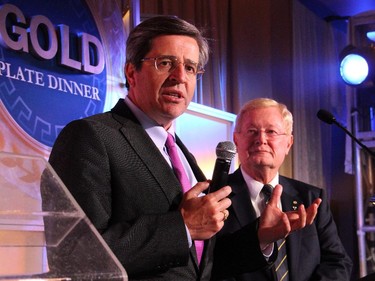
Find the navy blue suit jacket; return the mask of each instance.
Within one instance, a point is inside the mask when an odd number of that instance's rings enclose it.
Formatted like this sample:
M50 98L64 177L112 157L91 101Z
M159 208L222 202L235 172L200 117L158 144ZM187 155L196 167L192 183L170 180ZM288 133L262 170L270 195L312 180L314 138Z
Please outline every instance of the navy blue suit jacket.
M342 281L350 280L350 276L352 267L352 263L343 246L338 235L336 226L332 216L326 194L324 190L293 179L280 176L279 182L283 187L283 191L281 199L283 211L291 211L303 203L307 208L317 198L322 198L322 202L319 207L317 216L313 224L290 234L286 239L287 247L289 274L289 281L333 280ZM239 169L229 176L228 183L232 188L233 191L231 195L232 205L230 208L230 215L223 228L219 233L217 239L217 244L220 245L220 240L237 231L242 228L246 228L248 224L253 222L256 218L255 212L251 202L249 192L247 186L240 169ZM224 264L217 264L214 261L214 280L243 280L250 281L275 280L269 268L250 273L231 275L226 269ZM224 251L220 252L218 247L215 251L215 256L225 255ZM245 262L241 272L246 272ZM216 262L221 259L215 259Z

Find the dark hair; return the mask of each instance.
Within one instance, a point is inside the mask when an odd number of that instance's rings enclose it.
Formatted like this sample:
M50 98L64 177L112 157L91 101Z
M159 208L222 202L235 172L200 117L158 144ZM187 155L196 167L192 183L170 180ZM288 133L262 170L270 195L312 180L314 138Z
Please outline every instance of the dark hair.
M209 52L209 48L207 40L195 26L175 16L157 16L148 19L142 22L131 31L127 40L126 47L126 63L132 63L138 71L141 67L141 59L152 49L152 40L156 37L164 35L183 35L191 37L195 39L199 47L199 67L203 69L208 60Z

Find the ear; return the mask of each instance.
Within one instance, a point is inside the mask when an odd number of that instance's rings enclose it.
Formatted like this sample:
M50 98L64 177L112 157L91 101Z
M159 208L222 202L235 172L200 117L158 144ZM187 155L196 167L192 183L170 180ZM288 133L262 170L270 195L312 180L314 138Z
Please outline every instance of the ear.
M135 81L134 74L136 71L135 66L131 63L127 63L125 66L125 75L128 83L132 88L135 84Z
M293 135L290 135L288 140L286 154L287 156L293 144L294 140L294 139Z
M235 145L237 146L237 138L238 134L239 133L235 132L233 134L233 140Z

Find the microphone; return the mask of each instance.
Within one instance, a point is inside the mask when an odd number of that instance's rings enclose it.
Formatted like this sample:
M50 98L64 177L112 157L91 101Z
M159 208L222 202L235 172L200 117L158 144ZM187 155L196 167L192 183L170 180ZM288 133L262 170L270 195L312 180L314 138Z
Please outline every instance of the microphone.
M217 158L215 163L213 175L208 191L208 192L212 192L216 191L227 184L228 175L232 159L236 156L236 146L230 141L225 141L223 142L219 142L216 148L216 154Z
M328 111L324 110L325 109L320 109L317 113L317 117L322 121L328 124L334 124L338 126L340 128L348 135L358 144L368 153L372 156L375 157L375 153L366 146L360 141L350 132L342 125L338 122L337 123L336 119L333 114Z
M328 124L337 123L336 119L333 114L323 109L320 109L317 113L317 117L322 121Z

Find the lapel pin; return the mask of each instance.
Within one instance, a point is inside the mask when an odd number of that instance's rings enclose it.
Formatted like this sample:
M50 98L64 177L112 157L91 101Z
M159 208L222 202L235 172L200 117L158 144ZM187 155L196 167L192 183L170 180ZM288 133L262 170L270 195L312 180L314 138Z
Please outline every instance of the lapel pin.
M292 203L292 208L293 210L297 210L298 206L297 207L298 202L295 200L293 200Z

